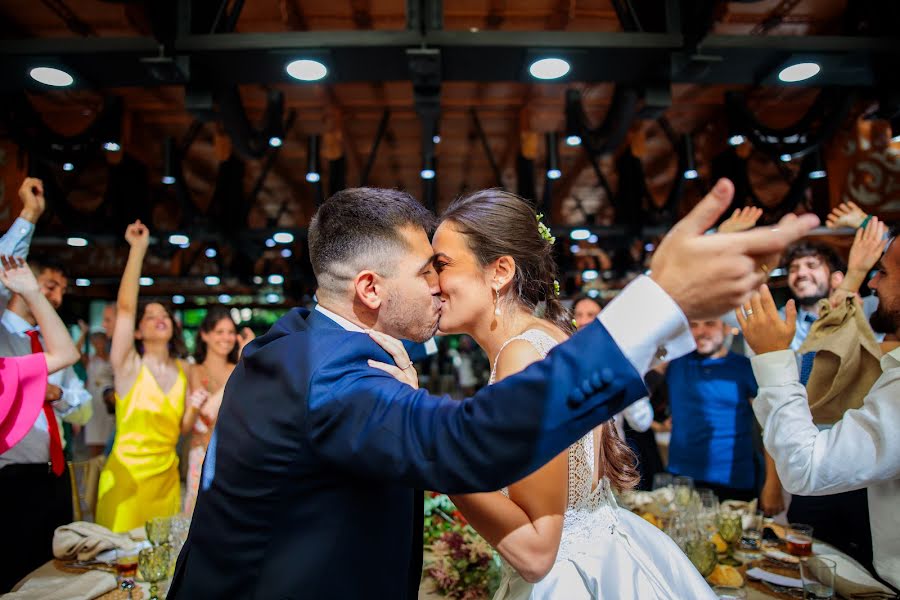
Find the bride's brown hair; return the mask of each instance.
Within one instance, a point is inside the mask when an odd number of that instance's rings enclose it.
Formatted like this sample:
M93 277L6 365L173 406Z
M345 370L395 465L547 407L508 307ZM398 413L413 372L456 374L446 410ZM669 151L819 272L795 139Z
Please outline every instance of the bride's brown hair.
M541 301L545 303L544 317L565 333L572 334L575 328L570 313L561 303L557 294L557 266L553 256L553 245L543 237L538 226L537 216L530 202L517 195L500 189L486 189L457 198L441 216L441 222L450 221L456 230L466 236L467 244L483 268L503 256L512 256L516 269L511 288L511 298L533 313ZM611 420L601 426L599 458L599 474L608 478L613 488L619 491L632 489L640 479L636 466L636 456L621 438Z

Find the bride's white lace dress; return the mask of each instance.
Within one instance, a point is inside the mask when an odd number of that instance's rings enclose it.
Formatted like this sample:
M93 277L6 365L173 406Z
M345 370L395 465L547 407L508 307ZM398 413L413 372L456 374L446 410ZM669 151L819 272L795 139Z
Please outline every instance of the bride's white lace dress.
M628 599L651 600L714 600L716 595L677 545L663 532L629 511L618 507L606 478L594 485L594 461L596 456L592 431L568 449L568 497L560 546L556 561L548 575L536 584L529 584L504 560L502 580L494 600L577 600L586 599L623 600ZM518 339L528 340L544 357L557 342L542 330L529 330L505 343ZM495 381L492 372L490 383Z

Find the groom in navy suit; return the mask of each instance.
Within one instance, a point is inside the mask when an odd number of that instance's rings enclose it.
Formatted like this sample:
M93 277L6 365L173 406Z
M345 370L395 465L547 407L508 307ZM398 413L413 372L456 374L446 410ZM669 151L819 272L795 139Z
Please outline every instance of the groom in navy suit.
M322 205L309 228L310 257L319 284L316 310L293 309L247 347L226 388L216 430L217 442L204 468L208 484L201 489L187 542L182 550L168 597L172 599L414 599L420 570L421 496L415 488L460 493L497 490L533 472L586 433L646 394L641 377L655 358L673 358L694 349L686 319L722 313L746 298L763 277L750 257L780 250L813 225L802 218L764 232L701 236L731 200L732 186L722 182L660 246L652 278L641 277L602 313L601 319L552 351L548 358L462 401L428 395L368 365L368 360L389 361L389 357L363 330L370 329L421 342L435 334L440 314L439 288L428 237L433 217L409 195L394 190L354 189L339 192ZM705 259L703 274L690 267Z

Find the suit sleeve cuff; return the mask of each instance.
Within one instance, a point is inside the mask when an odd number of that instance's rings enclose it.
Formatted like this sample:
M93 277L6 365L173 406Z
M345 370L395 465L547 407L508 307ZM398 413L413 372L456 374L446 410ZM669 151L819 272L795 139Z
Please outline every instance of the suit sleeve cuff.
M686 317L671 297L649 277L640 276L627 286L597 317L634 367L642 376L659 361L669 361L689 353L696 348Z
M799 382L799 376L796 355L792 350L781 350L751 357L751 363L755 378L759 387L779 386Z

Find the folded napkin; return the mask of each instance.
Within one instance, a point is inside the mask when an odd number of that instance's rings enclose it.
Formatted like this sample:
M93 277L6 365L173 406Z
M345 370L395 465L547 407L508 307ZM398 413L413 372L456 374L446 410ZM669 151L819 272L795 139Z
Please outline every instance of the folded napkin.
M71 575L48 577L36 577L25 582L19 590L0 596L1 600L92 600L115 589L117 585L116 577L111 572L92 570L76 576Z
M104 551L117 548L129 548L135 545L134 541L126 534L117 534L102 526L93 523L78 521L57 528L54 534L53 543L53 553L56 558L62 560L91 560L96 558L98 554Z
M897 597L890 589L880 583L859 567L845 557L835 554L822 554L818 557L834 560L836 566L835 589L841 596L852 600L859 599L888 599Z

